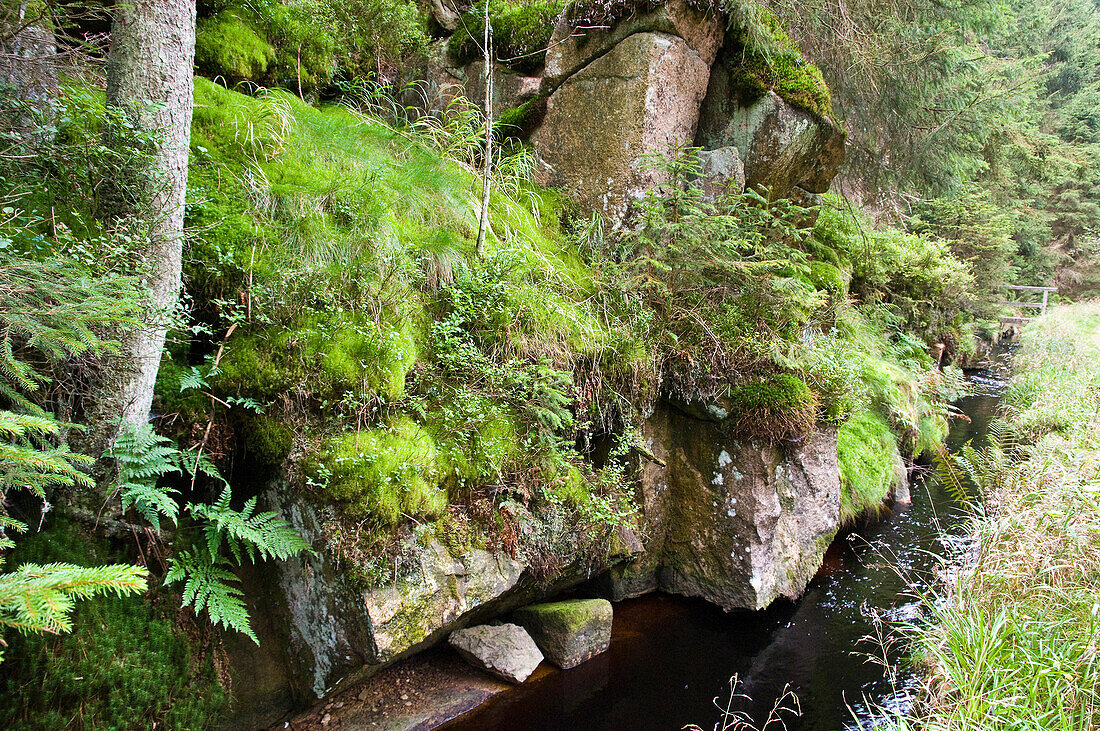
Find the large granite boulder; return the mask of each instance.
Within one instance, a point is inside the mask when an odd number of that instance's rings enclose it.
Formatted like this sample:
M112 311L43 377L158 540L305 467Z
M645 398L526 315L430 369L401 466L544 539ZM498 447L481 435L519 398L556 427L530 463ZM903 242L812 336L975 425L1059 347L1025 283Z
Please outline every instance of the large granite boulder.
M726 196L739 194L745 190L745 173L738 149L732 145L715 150L701 150L698 155L701 177L699 182L705 199L712 203Z
M665 173L646 165L643 155L668 151L671 146L694 139L699 107L705 93L710 66L681 37L659 32L646 32L633 34L573 74L548 98L544 122L531 138L544 166L544 183L567 190L583 211L599 211L615 226L624 224L634 202L667 180Z
M834 121L795 107L771 91L755 99L745 99L732 87L730 72L721 64L716 64L710 77L709 86L700 114L696 143L709 150L732 146L738 149L743 166L746 186L756 189L767 187L773 199L790 198L805 205L820 203L819 196L827 191L845 158L846 132Z
M632 13L608 25L601 22L594 23L577 17L575 11L569 10L558 20L547 52L544 75L544 84L547 91L553 91L571 76L610 50L630 36L641 33L659 33L679 37L708 67L714 62L724 37L724 23L719 17L697 9L684 0L669 0L648 11Z
M485 625L459 630L452 633L448 642L468 663L506 681L520 683L527 679L543 660L543 655L530 635L523 627L513 624Z
M610 644L613 616L612 605L605 599L579 599L533 605L514 611L514 619L528 631L548 660L564 670L576 666L607 650Z
M822 558L839 527L840 485L835 429L821 429L796 444L765 444L735 439L721 421L724 409L710 410L711 419L702 420L670 407L662 407L647 421L645 433L652 459L643 467L643 511L645 516L646 552L640 559L612 570L612 595L617 599L659 590L703 598L729 611L736 608L763 609L779 597L798 598L821 564Z

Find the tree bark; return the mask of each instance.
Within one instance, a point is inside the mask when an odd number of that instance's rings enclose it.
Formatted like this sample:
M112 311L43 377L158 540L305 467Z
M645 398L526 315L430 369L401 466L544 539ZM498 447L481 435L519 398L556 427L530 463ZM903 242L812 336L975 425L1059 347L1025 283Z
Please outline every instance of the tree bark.
M486 0L484 15L484 73L485 91L484 104L485 126L485 146L483 166L483 181L478 233L476 245L476 255L480 258L484 256L488 219L490 196L492 156L492 127L493 123L492 104L493 61L491 49L492 41L489 6L489 0Z
M123 354L126 370L118 394L116 411L123 423L140 424L148 420L160 360L166 338L168 314L178 305L181 275L184 217L191 119L193 110L193 77L196 13L196 0L124 0L115 7L107 72L106 104L124 111L141 130L158 132L158 140L153 151L155 188L149 210L114 211L114 215L128 215L150 220L150 243L140 254L147 273L150 313L146 326L127 337Z

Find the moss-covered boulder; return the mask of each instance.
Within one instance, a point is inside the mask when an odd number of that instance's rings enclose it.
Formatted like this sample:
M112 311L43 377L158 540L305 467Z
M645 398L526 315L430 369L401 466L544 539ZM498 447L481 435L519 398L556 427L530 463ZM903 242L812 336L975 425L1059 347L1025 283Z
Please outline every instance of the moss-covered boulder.
M514 619L528 631L547 659L562 669L567 669L576 666L607 650L610 644L613 616L612 605L605 599L579 599L531 605L514 612Z
M827 191L845 158L846 133L835 121L794 106L771 90L756 98L749 98L736 85L733 76L727 67L718 62L712 70L706 97L700 110L697 144L709 149L735 146L743 162L746 186L756 189L767 188L772 199L789 198L803 204L820 204L819 196Z
M543 660L543 656L533 639L523 627L512 624L484 625L459 630L451 634L448 642L468 663L506 681L520 683L527 679Z
M548 98L545 119L531 139L545 166L545 183L568 191L583 211L602 213L614 226L624 223L634 202L668 178L664 173L638 163L645 154L668 150L676 141L689 142L694 138L698 114L710 71L708 64L682 38L658 31L633 34L572 75Z
M544 79L547 91L555 90L570 77L629 37L641 33L661 33L677 37L709 67L714 61L723 40L723 24L721 19L700 9L686 0L669 0L665 2L645 3L645 7L630 7L625 3L576 2L558 20L547 52Z

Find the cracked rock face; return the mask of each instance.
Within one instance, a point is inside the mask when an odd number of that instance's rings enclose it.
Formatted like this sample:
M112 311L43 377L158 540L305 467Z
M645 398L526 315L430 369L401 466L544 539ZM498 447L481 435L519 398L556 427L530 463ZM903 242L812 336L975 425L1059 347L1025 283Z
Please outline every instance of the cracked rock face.
M695 135L699 107L704 96L710 67L682 38L662 32L634 33L564 80L548 100L544 122L531 139L543 162L546 184L566 189L582 209L601 212L615 227L623 224L634 202L666 181L666 174L647 167L642 157L648 153L664 152L677 142L690 142Z
M653 462L645 467L643 479L646 554L634 563L612 572L614 598L634 596L657 589L705 599L725 609L762 609L780 597L797 598L818 569L825 552L839 528L840 486L835 430L823 428L798 444L781 446L734 440L719 421L700 420L671 408L661 408L647 423L647 447L668 466Z
M731 146L737 149L743 162L746 188L768 187L772 199L789 198L802 205L820 204L820 195L826 192L845 158L846 132L831 119L822 118L792 106L772 91L752 100L743 99L731 85L730 73L720 59L712 71L706 98L701 108L696 144L711 150Z
M543 660L543 656L533 639L524 628L514 624L485 625L459 630L452 633L448 642L468 663L506 681L520 683L527 679Z

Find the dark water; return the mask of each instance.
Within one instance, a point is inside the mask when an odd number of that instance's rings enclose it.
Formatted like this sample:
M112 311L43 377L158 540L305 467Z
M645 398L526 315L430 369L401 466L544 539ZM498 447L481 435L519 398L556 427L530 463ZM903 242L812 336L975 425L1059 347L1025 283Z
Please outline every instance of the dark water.
M658 595L617 603L610 651L571 670L554 672L499 695L487 705L445 726L454 730L678 729L691 722L709 730L722 718L712 699L718 698L724 706L729 695L729 679L736 674L743 683L741 691L754 699L733 707L750 712L760 725L788 684L800 702L802 717L784 717L789 731L871 728L875 716L869 707L905 708L916 677L904 667L895 679L886 679L882 665L867 662L867 654L876 652L877 644L860 641L875 630L869 609L895 617L915 609L911 596L912 584L927 587L940 556L957 554L965 543L960 525L963 511L932 476L912 485L913 504L874 524L840 536L828 552L824 567L799 602L780 602L765 611L725 613L701 601ZM984 434L999 402L1000 374L990 371L971 374L976 393L956 404L970 420L954 419L949 445L953 448ZM905 653L899 646L890 654L895 661Z

